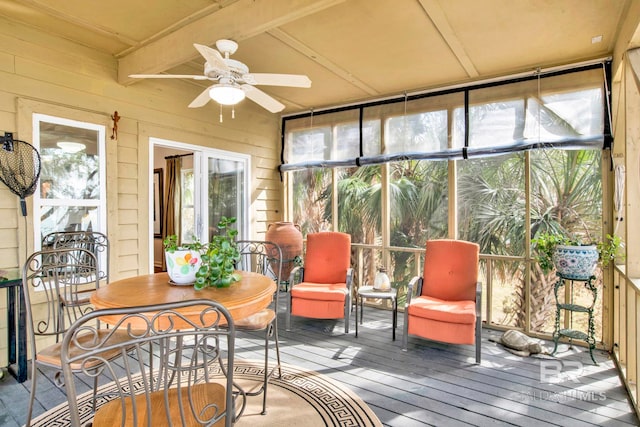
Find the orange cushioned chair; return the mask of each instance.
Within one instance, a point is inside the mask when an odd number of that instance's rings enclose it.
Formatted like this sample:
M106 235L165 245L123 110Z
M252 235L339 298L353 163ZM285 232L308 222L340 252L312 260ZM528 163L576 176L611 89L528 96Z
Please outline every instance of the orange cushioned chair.
M345 333L349 332L349 317L351 306L352 270L350 266L351 250L351 239L349 234L337 232L321 232L308 234L304 267L296 267L290 274L291 289L288 301L288 311L286 321L286 330L290 330L291 316L297 316L321 319L345 319ZM300 283L295 283L295 277L300 277Z
M481 355L481 285L478 279L479 257L479 245L469 242L443 239L427 241L426 247L423 276L413 278L409 285L404 315L405 316L403 342L403 350L407 349L408 335L414 335L424 338L448 343L476 345L476 363L480 363ZM416 296L412 294L416 287Z

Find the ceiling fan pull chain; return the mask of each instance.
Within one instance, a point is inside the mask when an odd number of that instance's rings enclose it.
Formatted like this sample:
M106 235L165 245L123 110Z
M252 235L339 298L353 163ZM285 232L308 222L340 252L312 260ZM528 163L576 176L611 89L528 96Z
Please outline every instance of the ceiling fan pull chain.
M221 104L220 106L220 111L219 120L221 124L223 121L222 106Z
M235 108L236 107L232 106L232 119L235 119Z

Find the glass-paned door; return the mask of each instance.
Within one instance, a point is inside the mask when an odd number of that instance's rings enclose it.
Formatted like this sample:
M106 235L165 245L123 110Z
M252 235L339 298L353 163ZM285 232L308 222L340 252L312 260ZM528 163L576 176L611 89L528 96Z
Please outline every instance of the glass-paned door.
M249 226L250 222L249 213L250 156L229 151L206 148L174 141L151 138L154 149L154 161L151 161L150 178L154 169L170 168L168 159L180 158L175 174L178 178L174 181L167 178L169 172L164 172L163 193L164 209L166 213L168 203L174 203L176 224L175 230L170 233L164 230L161 235L178 234L181 242L191 242L196 238L205 244L218 232L217 225L222 217L235 217L239 239L246 239L250 234ZM150 212L150 227L153 220L152 206ZM169 201L167 194L174 194L174 199ZM161 245L160 237L156 237L157 244ZM154 197L150 190L150 200Z
M180 193L181 199L180 208L181 228L180 226L181 236L180 242L184 243L193 241L196 235L195 194L194 169L182 169L180 183L181 189Z
M201 187L206 191L206 195L202 217L205 218L205 230L207 230L207 241L210 241L213 236L218 234L217 225L222 217L233 217L237 218L236 228L239 232L239 236L247 236L247 218L242 214L247 212L246 205L247 181L246 172L248 159L235 159L209 154L204 156L204 164L205 170L203 174L204 181Z

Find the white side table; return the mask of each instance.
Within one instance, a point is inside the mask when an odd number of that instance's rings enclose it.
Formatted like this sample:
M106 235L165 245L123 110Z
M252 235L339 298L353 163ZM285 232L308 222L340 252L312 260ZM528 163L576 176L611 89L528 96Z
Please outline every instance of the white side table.
M373 286L363 286L358 289L356 300L355 327L355 336L358 337L358 324L363 324L363 301L365 298L390 299L392 303L392 313L393 325L392 334L393 340L395 340L397 323L397 289L391 288L385 291L374 290ZM360 306L360 318L358 322L358 306Z

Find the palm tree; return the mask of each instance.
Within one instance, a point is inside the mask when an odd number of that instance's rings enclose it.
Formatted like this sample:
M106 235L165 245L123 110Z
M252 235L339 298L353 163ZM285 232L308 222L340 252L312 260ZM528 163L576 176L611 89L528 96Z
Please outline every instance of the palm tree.
M325 218L325 204L329 205L328 211L331 212L330 206L331 200L327 200L323 198L323 193L330 187L331 179L331 169L326 169L315 168L313 169L306 169L292 173L293 181L293 218L294 222L300 226L303 235L314 232L320 231L327 228L327 220L330 225L331 217Z
M531 231L525 225L524 156L520 154L496 159L480 159L461 166L459 208L461 223L461 238L478 242L483 253L524 256L525 233L529 232L532 238L541 232L560 229L586 236L600 235L601 201L600 151L568 151L546 150L531 154ZM556 280L553 272L545 274L535 262L531 271L530 320L529 329L539 332L548 326L555 303L553 296L552 287ZM494 270L504 280L511 277L512 288L511 307L506 310L515 315L514 326L525 328L524 270L522 265L511 263L495 263Z
M523 153L504 156L478 159L458 162L458 206L459 238L480 244L480 253L498 255L523 256L525 252L525 234L526 230L525 217L524 160ZM503 300L503 312L507 315L498 322L524 328L524 272L522 264L508 261L494 261L492 271L496 277L512 289Z
M523 153L459 162L458 199L459 237L479 243L482 253L504 255L525 256L526 232L533 238L537 233L560 228L580 235L601 237L601 199L600 152L545 150L531 154L531 228L526 225L525 158ZM422 247L427 239L446 237L448 217L447 162L408 160L389 164L390 245L400 247ZM354 242L379 243L382 217L381 166L340 169L337 199L340 231L351 233ZM535 262L531 268L530 324L526 326L525 264L504 261L494 263L494 274L512 287L505 310L513 315L513 326L540 332L548 326L555 303L552 292L555 275L544 274ZM296 195L296 220L309 226L302 228L308 233L320 224L332 223L332 197L331 174L324 169L298 172L294 191ZM392 250L390 272L396 284L405 284L414 273L411 253ZM366 255L365 270L372 276L379 255Z
M539 233L563 230L569 234L582 237L589 241L602 239L602 203L601 152L596 150L572 151L557 151L543 151L532 157L531 179L532 183L531 218L531 238L536 237ZM537 263L532 267L531 292L531 330L541 331L544 326L551 328L550 319L554 319L549 313L556 303L552 295L553 285L557 280L554 272L544 273Z
M390 242L391 246L406 247L422 247L427 239L447 236L447 162L414 161L390 163L389 203L391 207ZM338 185L338 222L340 230L351 234L352 241L373 244L380 243L382 213L381 166L370 166L353 169L341 169ZM392 251L389 270L394 282L405 286L414 272L411 262L413 255L407 252ZM374 254L365 253L365 263L366 279L372 281L376 265L381 263L381 254ZM332 186L326 186L320 198L324 206L324 221L331 221L330 201L332 197Z

